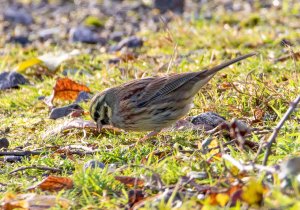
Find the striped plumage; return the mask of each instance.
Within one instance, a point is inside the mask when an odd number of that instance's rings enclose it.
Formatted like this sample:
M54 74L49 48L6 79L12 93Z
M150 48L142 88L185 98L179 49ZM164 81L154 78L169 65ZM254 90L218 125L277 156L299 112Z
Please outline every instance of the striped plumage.
M135 80L107 90L94 96L91 103L90 110L91 117L97 122L98 127L109 124L121 129L135 131L157 131L169 126L188 113L191 108L194 97L200 89L203 86L220 70L234 63L255 55L255 52L239 57L221 64L208 70L204 70L199 72L194 72L169 75L161 77L155 77Z

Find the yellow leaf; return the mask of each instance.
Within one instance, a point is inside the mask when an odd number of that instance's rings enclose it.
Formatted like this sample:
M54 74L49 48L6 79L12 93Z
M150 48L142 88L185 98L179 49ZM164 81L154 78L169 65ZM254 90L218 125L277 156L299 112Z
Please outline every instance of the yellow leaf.
M262 200L263 198L264 188L261 182L253 179L251 179L247 185L243 187L243 192L241 198L242 196L243 201L244 201L251 205L254 204L259 204Z
M63 209L67 209L71 206L71 202L69 200L55 196L56 195L38 195L34 193L28 193L26 194L15 194L17 195L9 194L5 195L5 197L1 200L2 204L2 209L6 210L21 209L19 210L38 209L48 209L54 207L58 205Z
M231 173L236 176L238 175L240 171L239 170L236 166L232 166L230 169Z
M230 198L228 194L222 193L220 193L216 195L216 200L220 206L224 207L228 202Z
M40 59L36 58L32 58L30 59L20 63L16 68L16 71L21 72L22 72L28 68L33 66L42 62Z
M81 53L77 50L74 50L68 53L62 52L54 54L53 53L49 53L36 57L29 59L21 63L16 67L16 71L21 72L22 72L28 68L33 66L37 64L42 64L50 71L54 72L61 64L63 62L71 58L80 54Z

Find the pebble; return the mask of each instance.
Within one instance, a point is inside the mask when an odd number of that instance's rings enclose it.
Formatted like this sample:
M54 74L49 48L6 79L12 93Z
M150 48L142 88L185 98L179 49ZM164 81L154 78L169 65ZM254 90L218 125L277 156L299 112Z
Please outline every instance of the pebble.
M225 118L221 116L216 113L212 112L205 112L207 113L203 113L197 116L192 117L191 122L195 125L205 125L206 130L210 130L216 127L220 124L224 122L226 122Z
M106 42L106 40L98 35L98 34L94 32L91 28L83 26L78 26L80 27L72 28L70 31L70 40L73 42L79 42L91 44L99 44L104 45Z
M25 79L25 77L19 73L13 71L11 72L4 72L0 74L0 90L8 89L13 88L18 88L20 84L21 85L27 84L29 83L27 79Z
M15 7L11 7L5 10L4 15L4 20L11 22L17 23L25 25L28 25L33 23L33 19L30 13L28 13L23 7L19 7L13 6Z
M143 46L143 40L137 37L133 36L126 38L122 40L116 45L114 45L110 47L110 51L118 51L125 47L131 48L135 48Z
M77 104L72 104L62 107L52 109L49 117L51 119L55 119L53 120L67 116L73 112L76 111L83 111L83 109Z
M93 169L97 168L101 168L101 169L105 168L105 164L97 160L90 160L84 164L84 167L83 165L84 170L87 170L89 168Z
M3 148L8 148L9 146L9 142L7 138L1 138L0 141L0 149Z

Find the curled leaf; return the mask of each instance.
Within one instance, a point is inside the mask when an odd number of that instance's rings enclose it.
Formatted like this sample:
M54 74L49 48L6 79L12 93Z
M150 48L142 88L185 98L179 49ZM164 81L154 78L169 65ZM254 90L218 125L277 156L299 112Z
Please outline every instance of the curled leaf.
M138 178L126 176L115 176L115 179L119 181L129 187L137 186L139 187L143 187L144 185L144 180Z
M28 188L28 190L40 189L44 191L59 191L63 189L71 189L73 186L73 180L67 177L66 177L49 176L43 180L39 183L35 185Z

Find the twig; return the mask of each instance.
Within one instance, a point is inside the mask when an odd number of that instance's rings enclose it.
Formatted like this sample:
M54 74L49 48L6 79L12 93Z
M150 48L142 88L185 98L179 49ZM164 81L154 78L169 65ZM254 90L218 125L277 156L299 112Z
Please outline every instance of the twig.
M20 167L8 173L11 174L16 173L16 172L25 170L30 169L46 170L52 171L55 172L61 172L61 169L55 168L44 166L39 166L34 165L30 166L26 166Z
M254 171L256 169L262 171L271 172L269 173L274 173L276 171L275 168L271 167L267 167L262 165L254 164L249 164L245 165L240 162L239 161L235 159L231 156L227 154L222 154L222 157L223 159L228 161L236 167L241 171Z
M241 171L242 171L246 170L244 169L245 167L238 161L234 159L234 158L227 154L222 154L222 158L225 160L229 161L231 163Z
M30 150L22 151L0 151L0 156L23 156L38 155L45 154L54 153L62 151L67 151L68 153L68 154L87 155L92 155L96 153L100 152L100 150L94 150L88 147L80 145L72 145L68 146L62 147L54 151L28 151ZM40 148L38 149L42 149L44 148ZM55 147L52 148L56 148L56 145ZM82 150L84 151L81 151Z
M228 168L225 161L225 158L221 159L223 160L223 163L225 170L226 171L233 177L238 180L239 183L243 184L243 181ZM222 143L220 139L218 142L220 149L220 151L222 155L223 156L221 157L226 156L224 149L224 146L223 148Z
M269 155L270 157L271 147L273 143L274 143L279 132L284 123L288 118L291 113L296 109L298 102L299 104L300 99L300 95L298 95L296 99L292 102L291 102L289 107L287 111L286 112L283 117L274 129L272 134L269 139L266 147L266 151L264 156L263 165L266 165L268 160Z
M0 154L0 156L11 156L9 155L18 156L23 156L38 155L47 153L49 152L41 151L1 151Z
M8 185L0 182L0 186L6 186Z

